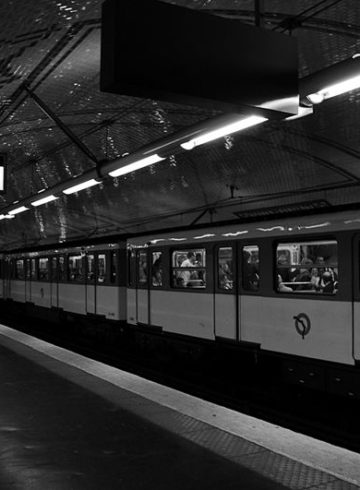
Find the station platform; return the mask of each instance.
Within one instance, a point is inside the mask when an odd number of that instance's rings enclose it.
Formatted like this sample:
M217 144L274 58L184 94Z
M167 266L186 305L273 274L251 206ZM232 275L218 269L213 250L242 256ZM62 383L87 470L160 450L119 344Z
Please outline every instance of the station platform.
M360 455L230 410L141 378L0 325L0 489L33 490L178 490L227 490L292 489L351 490L360 488Z

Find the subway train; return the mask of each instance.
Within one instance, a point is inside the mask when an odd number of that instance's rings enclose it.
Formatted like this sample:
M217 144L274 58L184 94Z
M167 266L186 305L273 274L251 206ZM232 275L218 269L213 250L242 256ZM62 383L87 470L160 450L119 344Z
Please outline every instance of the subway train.
M240 358L247 355L257 363L263 358L275 360L282 377L287 382L354 398L360 398L360 215L357 210L248 223L202 227L131 237L119 240L104 238L104 243L88 243L38 250L28 250L2 253L0 298L6 305L26 305L27 314L46 312L73 318L90 318L101 326L105 322L120 331L135 331L154 339L191 346L213 346L236 354Z

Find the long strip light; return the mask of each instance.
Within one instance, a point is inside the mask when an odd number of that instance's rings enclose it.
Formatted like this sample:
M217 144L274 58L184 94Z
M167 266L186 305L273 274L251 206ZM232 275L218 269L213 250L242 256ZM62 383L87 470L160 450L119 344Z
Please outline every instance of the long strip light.
M260 116L249 116L249 117L241 119L235 122L226 125L219 128L202 134L180 145L183 149L187 150L191 150L198 146L217 139L224 136L234 133L259 124L268 120L267 118Z
M4 166L0 165L0 192L5 190L5 170Z
M332 85L325 87L314 93L307 95L307 99L313 104L318 104L326 100L331 98L353 90L359 88L360 88L360 75L354 77Z
M301 103L306 107L312 105L319 104L323 101L351 91L360 88L360 54L356 53L350 58L316 72L304 78L299 80L299 90Z
M114 170L109 172L109 176L116 177L127 174L158 162L166 159L161 157L157 154L152 155L136 161L127 165L125 165Z
M49 196L43 198L35 201L30 203L32 204L31 205L36 207L58 199L59 198L53 195L49 195Z
M0 220L7 219L12 219L16 217L14 215L6 214L0 214Z
M29 209L28 207L22 206L20 207L19 207L8 212L9 215L15 215L25 211Z
M62 192L67 195L75 193L87 188L100 184L100 181L93 179L91 179L89 180L76 185L63 190Z

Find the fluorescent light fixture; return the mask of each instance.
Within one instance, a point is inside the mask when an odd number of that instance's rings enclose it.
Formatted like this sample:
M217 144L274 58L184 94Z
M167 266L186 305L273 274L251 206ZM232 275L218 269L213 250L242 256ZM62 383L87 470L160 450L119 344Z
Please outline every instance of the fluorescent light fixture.
M202 134L180 145L184 150L190 150L198 146L217 139L224 136L237 132L264 122L268 120L267 118L259 116L249 116L249 117L241 119L235 122L226 125L219 128Z
M354 77L332 85L325 87L314 93L307 95L307 99L313 104L318 104L328 99L342 94L351 91L355 89L360 88L360 75Z
M96 185L100 184L100 181L98 181L94 179L91 179L89 180L76 185L63 190L62 192L68 195L74 193L78 192L84 189L89 188Z
M35 201L30 203L32 204L31 205L36 207L47 203L53 201L59 198L53 195L49 195L49 196L43 198Z
M152 155L136 161L127 165L122 166L115 170L109 172L109 176L116 177L127 174L158 162L166 159L161 157L157 154Z
M323 69L299 80L300 101L306 106L319 104L323 101L356 89L360 88L360 54L358 53L350 58Z
M0 216L0 220L7 219L11 219L15 218L15 216L7 214L8 215L1 214Z
M5 176L4 167L2 166L0 166L0 191L4 191L5 182L4 177Z
M30 208L24 207L26 206L21 206L21 207L14 209L8 212L9 215L15 215L25 211L29 209Z

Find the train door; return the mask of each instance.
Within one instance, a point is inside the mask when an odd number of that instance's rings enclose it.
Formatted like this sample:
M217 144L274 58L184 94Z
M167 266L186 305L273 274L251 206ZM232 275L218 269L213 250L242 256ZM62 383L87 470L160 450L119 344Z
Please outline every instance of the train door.
M238 340L243 341L252 341L249 337L247 330L254 320L255 315L260 312L263 303L259 300L260 280L260 249L258 243L251 242L247 244L240 244L238 252L238 295L237 293L238 302L237 306L238 310Z
M145 249L137 251L137 258L136 262L137 274L137 298L136 302L137 306L137 323L149 325L149 296L150 295L149 288L149 279L148 275L149 270L148 255L148 251Z
M85 274L86 274L85 282L86 286L85 285L86 305L86 313L92 314L96 314L96 261L96 257L95 253L88 253L86 256L86 270Z
M164 265L169 262L167 252L163 249L152 250L149 255L149 265L151 270L149 280L149 323L153 326L162 327L166 321L165 317L169 317L169 310L168 291L166 291L166 280L164 272Z
M224 245L216 246L215 255L215 266L214 309L215 333L216 337L221 338L234 340L238 339L237 327L238 319L238 306L239 304L237 291L236 270L235 250L233 245Z
M58 308L59 304L59 296L58 273L58 257L53 256L55 257L51 257L50 268L50 306L56 308Z
M136 273L137 261L136 263L137 255L135 249L128 249L127 254L127 273L126 282L127 286L126 291L126 319L128 323L133 325L137 323L137 292Z

